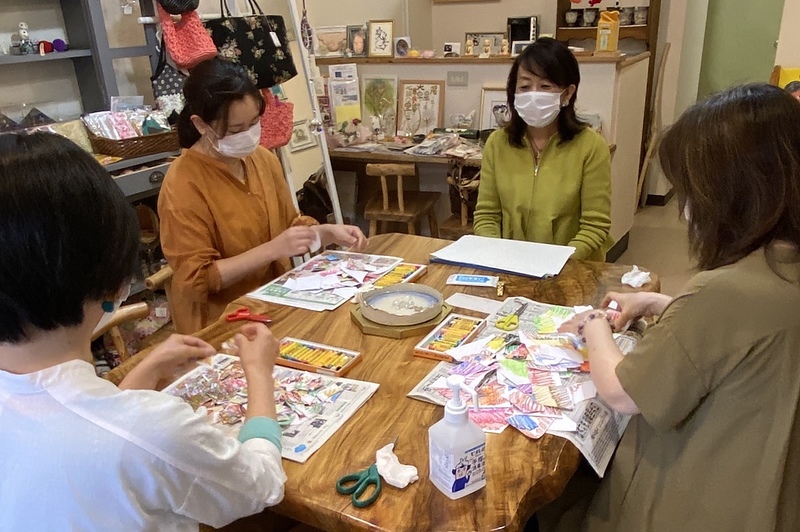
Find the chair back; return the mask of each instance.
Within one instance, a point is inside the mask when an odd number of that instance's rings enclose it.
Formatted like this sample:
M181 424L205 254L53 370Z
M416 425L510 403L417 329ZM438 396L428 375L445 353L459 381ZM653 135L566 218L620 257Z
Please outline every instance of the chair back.
M397 193L398 205L400 212L405 212L404 198L403 193L403 177L412 176L416 176L416 166L413 164L368 164L366 167L366 175L381 178L381 183L383 202L383 210L390 210L389 191L387 180L387 176L395 176L397 180Z

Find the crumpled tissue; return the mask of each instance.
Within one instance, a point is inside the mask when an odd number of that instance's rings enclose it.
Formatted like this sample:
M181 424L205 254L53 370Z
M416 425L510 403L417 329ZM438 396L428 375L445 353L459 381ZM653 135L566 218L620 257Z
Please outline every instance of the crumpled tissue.
M650 273L639 269L635 264L632 270L624 274L621 278L621 282L635 288L639 288L651 281Z
M389 485L402 489L419 479L417 468L413 466L400 464L398 457L393 453L394 443L390 443L376 452L376 464L379 473Z

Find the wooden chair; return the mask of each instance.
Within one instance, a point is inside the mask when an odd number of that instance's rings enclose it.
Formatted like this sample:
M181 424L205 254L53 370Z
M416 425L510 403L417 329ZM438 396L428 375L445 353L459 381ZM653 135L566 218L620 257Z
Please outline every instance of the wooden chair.
M145 286L147 290L152 291L163 288L166 294L168 307L172 315L172 310L169 305L171 289L171 281L173 274L173 269L168 265L145 279Z
M376 196L370 199L365 208L364 217L370 221L369 237L375 236L377 232L377 223L381 221L381 231L386 233L386 226L388 222L399 222L407 224L408 234L416 234L416 223L427 215L430 228L430 233L433 238L439 238L438 225L435 212L435 206L441 194L437 192L403 191L403 177L416 176L416 168L414 164L367 164L366 169L366 175L381 178L382 196ZM390 201L387 180L387 176L395 176L397 180L397 200L396 204Z
M639 209L643 208L647 198L647 194L643 194L643 189L650 163L654 155L654 152L659 140L662 128L661 113L661 107L664 77L667 60L671 46L671 42L667 42L664 46L659 67L658 76L656 80L656 86L654 102L649 131L649 138L647 142L647 147L637 183L637 199Z
M110 321L101 328L93 333L92 340L97 339L108 331L122 362L131 357L118 326L124 323L144 318L150 315L150 309L147 303L142 302L134 304L122 306L114 313Z

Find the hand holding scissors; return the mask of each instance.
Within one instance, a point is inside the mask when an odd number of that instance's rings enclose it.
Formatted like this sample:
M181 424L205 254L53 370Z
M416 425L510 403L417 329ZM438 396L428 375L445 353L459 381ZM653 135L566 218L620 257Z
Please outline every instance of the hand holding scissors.
M499 318L495 323L495 327L504 331L515 331L519 326L519 318L527 307L529 303L523 303L515 312L506 316Z
M226 316L226 322L245 321L258 322L268 324L272 322L271 318L267 315L253 314L249 308L243 307Z

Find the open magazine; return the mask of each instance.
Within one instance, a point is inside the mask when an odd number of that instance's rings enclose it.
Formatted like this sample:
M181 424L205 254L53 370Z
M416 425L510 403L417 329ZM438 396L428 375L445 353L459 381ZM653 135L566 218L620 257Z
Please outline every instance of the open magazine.
M463 375L467 384L478 391L480 406L479 411L470 410L470 418L487 432L499 432L511 426L534 440L546 434L562 437L573 443L587 459L599 476L603 476L630 418L613 410L598 397L590 376L588 365L574 337L557 334L558 326L577 312L574 308L544 304L523 298L509 298L497 312L487 318L487 327L477 339L451 354L460 362L454 363L441 362L408 393L409 397L444 406L452 396L445 379L453 373ZM625 333L615 335L617 344L625 355L631 351L642 337L646 324L642 321L633 324ZM498 320L520 309L521 305L526 305L520 316L520 327L511 333L495 328ZM461 397L471 405L468 393Z

